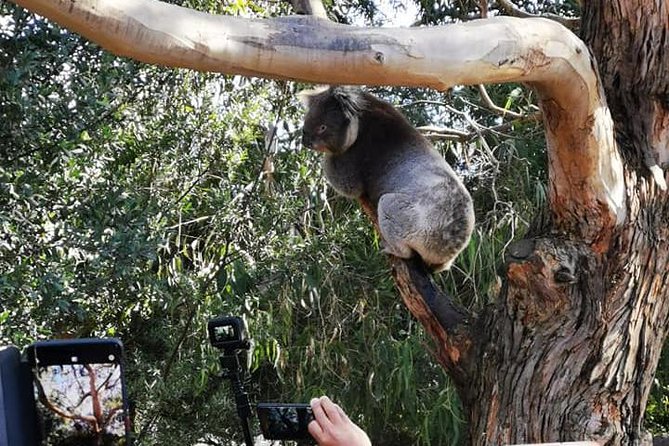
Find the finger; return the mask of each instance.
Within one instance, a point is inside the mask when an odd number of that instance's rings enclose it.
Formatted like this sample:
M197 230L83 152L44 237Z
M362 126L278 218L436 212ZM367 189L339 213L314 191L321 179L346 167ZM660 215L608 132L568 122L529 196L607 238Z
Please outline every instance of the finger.
M325 433L318 422L316 420L312 420L308 425L308 431L310 434L314 439L315 440L320 443L324 441L325 439Z
M341 407L337 405L338 411L340 415L340 417L344 420L348 421L350 420L346 413L345 413Z
M320 401L322 407L329 420L334 424L339 424L342 420L340 413L343 410L326 396L323 396Z
M310 403L314 417L315 421L317 421L319 425L322 430L327 430L333 425L325 412L323 408L321 399L312 399Z

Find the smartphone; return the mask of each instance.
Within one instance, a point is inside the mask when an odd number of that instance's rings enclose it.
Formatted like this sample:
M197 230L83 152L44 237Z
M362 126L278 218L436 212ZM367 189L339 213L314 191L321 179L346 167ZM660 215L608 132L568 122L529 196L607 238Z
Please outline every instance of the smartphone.
M30 368L26 362L21 360L20 350L14 346L0 347L0 446L35 446L36 442L35 435L35 409L32 396Z
M258 403L256 408L262 433L265 439L272 440L311 440L313 443L313 437L309 434L307 426L314 418L310 404L286 403Z
M33 385L42 445L51 446L81 445L86 446L130 446L130 427L127 397L124 380L122 356L123 349L120 340L111 338L104 339L92 338L88 339L58 340L38 342L28 346L27 354L33 373Z

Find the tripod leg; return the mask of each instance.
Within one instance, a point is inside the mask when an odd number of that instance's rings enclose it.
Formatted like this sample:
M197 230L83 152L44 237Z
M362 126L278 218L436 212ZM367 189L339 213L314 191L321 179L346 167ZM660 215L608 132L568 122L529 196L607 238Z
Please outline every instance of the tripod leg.
M253 446L253 440L251 436L249 425L248 418L241 418L241 421L244 434L245 442L246 446Z

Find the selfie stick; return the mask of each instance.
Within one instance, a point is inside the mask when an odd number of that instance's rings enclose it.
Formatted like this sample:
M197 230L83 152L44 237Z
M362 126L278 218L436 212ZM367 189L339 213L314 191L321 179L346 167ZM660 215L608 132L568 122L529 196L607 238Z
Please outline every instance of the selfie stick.
M246 446L253 446L253 443L250 431L249 422L252 412L248 394L245 390L242 381L243 369L240 365L238 351L226 349L224 354L220 356L220 362L223 369L223 377L230 379L235 399L238 415L241 420Z

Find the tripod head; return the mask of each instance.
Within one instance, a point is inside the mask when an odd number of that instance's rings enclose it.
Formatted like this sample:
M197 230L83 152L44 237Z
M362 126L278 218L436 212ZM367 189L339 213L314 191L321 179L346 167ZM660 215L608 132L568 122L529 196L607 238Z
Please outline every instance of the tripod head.
M234 395L238 414L242 423L246 446L253 446L248 420L252 414L251 406L248 395L244 387L243 381L246 374L246 357L251 344L248 338L244 321L240 317L234 316L212 318L208 323L208 332L211 344L221 351L219 358L222 369L222 377L230 380Z

